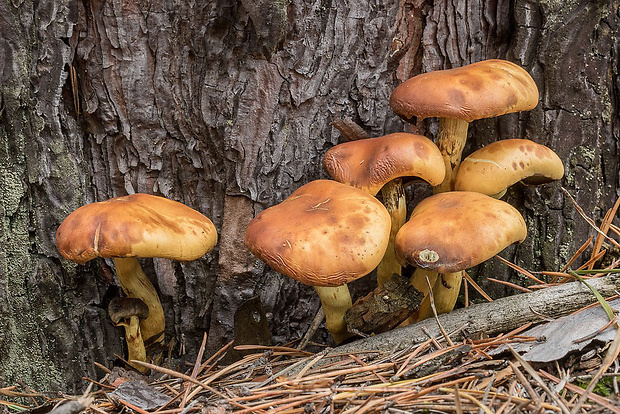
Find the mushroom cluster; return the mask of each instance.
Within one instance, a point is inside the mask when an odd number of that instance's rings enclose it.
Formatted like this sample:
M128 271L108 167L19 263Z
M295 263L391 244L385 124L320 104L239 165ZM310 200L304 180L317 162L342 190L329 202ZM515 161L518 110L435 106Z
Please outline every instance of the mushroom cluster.
M244 242L254 255L279 272L316 288L326 314L327 328L338 343L348 337L343 315L352 303L346 284L377 268L377 281L380 286L409 263L417 267L410 283L427 295L429 278L439 312L449 312L454 307L460 287L463 270L485 261L511 244L523 241L527 232L524 221L519 212L507 203L499 200L506 188L519 181L529 184L541 184L563 177L563 165L557 156L548 148L528 140L508 139L482 149L465 159L459 169L469 123L478 119L533 109L538 103L538 89L530 75L516 64L495 58L459 68L428 73L413 77L396 88L389 100L393 110L406 120L439 117L439 128L436 143L421 135L401 132L375 138L362 137L334 146L327 151L323 160L324 169L334 181L320 180L304 185L281 203L262 211L248 226ZM404 186L413 180L426 181L436 194L421 202L412 212L408 222ZM417 320L429 316L428 297L411 320Z
M381 191L384 204L391 216L391 228L389 241L385 256L379 264L377 271L377 279L380 286L394 274L401 275L401 267L394 255L394 241L396 234L406 219L406 205L404 185L414 179L423 180L433 186L439 185L445 178L445 169L440 151L431 140L421 135L406 133L396 133L377 138L370 138L347 142L334 146L326 152L323 161L324 168L333 179L355 187L374 196Z
M260 212L247 226L244 242L253 254L276 271L315 288L325 312L327 329L338 343L349 337L344 315L353 304L347 284L377 269L378 284L382 285L394 274L402 274L402 266L416 266L410 283L427 296L410 322L430 317L430 285L438 313L450 312L456 303L464 271L494 256L511 244L522 242L527 234L526 222L514 207L500 200L507 188L518 182L533 186L561 179L565 171L560 158L549 148L526 139L505 139L481 148L461 161L469 123L479 119L533 109L538 103L538 90L530 74L513 63L495 58L459 68L428 73L413 77L397 87L390 98L390 104L395 112L408 121L439 117L439 128L435 142L422 135L400 132L374 138L365 137L331 147L325 154L322 166L333 180L314 180L300 187L283 201ZM56 246L65 258L81 264L97 257L113 259L116 275L126 297L114 299L108 309L114 325L124 327L130 360L147 360L146 344L163 342L165 326L164 312L156 290L142 270L138 258L164 258L184 261L195 260L213 248L217 241L217 232L212 222L200 213L178 202L146 194L134 194L84 206L71 213L57 229ZM413 181L423 181L432 186L435 194L417 203L408 220L404 186Z
M492 59L453 69L430 72L413 77L397 87L390 98L390 105L397 114L408 121L433 117L440 118L436 142L444 160L446 173L444 181L434 188L435 195L419 203L414 209L409 220L396 235L395 252L402 264L410 264L416 267L410 283L427 295L431 284L438 313L450 312L456 303L464 270L485 261L511 244L523 241L527 229L519 212L505 202L499 200L510 186L518 182L534 185L562 179L564 168L558 156L549 148L526 139L504 139L480 149L461 161L469 123L478 119L533 109L538 104L539 96L537 86L529 74L516 64L504 60ZM427 298L410 323L430 316Z
M406 219L406 206L403 186L411 180L421 180L438 186L445 177L444 162L437 146L429 139L423 136L409 133L395 133L377 138L366 138L337 145L326 152L323 161L324 168L334 180L317 180L302 186L281 203L264 210L253 219L246 230L245 243L252 253L275 270L305 284L314 286L320 298L326 317L326 327L337 343L341 342L349 336L344 317L352 302L347 284L377 269L379 284L385 283L394 273L401 274L401 266L395 255L394 242L397 232ZM383 204L374 196L382 192Z

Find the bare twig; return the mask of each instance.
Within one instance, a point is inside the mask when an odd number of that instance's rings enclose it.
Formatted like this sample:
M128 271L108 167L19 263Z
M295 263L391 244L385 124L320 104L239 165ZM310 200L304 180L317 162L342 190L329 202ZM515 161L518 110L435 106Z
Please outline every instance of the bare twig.
M452 341L447 333L439 321L438 316L435 305L434 300L432 289L428 276L426 276L426 280L428 288L428 295L430 303L431 308L436 322L441 332L449 346L453 346L454 345Z

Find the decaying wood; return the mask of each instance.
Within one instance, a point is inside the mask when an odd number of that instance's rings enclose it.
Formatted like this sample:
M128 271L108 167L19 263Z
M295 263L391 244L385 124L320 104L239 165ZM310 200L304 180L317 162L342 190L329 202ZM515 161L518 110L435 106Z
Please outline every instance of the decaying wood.
M423 295L410 284L408 278L394 273L382 286L376 288L367 295L357 300L344 316L348 331L354 334L362 333L368 335L387 331L397 326L419 308Z
M361 127L351 119L347 117L343 118L337 118L332 121L331 125L338 130L346 141L350 141L362 139L369 138L368 133Z
M579 282L572 282L560 286L544 289L539 291L511 296L461 309L439 316L439 321L454 341L481 333L491 336L504 332L508 332L529 322L535 323L543 321L545 317L554 318L568 314L597 300L588 288ZM436 321L431 318L406 327L397 329L337 347L329 354L333 355L362 352L388 352L420 343L428 340L430 336L441 339L441 333ZM612 275L591 280L587 282L604 296L610 296L620 289L620 275Z

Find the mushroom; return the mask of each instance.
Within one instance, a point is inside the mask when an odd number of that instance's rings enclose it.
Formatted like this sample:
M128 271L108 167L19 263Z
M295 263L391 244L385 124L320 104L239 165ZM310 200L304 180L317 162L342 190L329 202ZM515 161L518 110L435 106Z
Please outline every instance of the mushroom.
M493 59L471 64L458 68L424 73L411 78L397 87L391 95L390 104L395 112L409 121L416 116L419 120L430 117L439 117L439 128L436 142L444 158L446 169L446 176L443 183L434 190L438 192L451 191L455 174L461 160L462 152L466 141L468 125L474 120L502 115L508 113L533 109L537 105L539 97L537 86L529 74L519 66L508 61Z
M422 179L434 186L438 185L444 180L445 168L441 154L435 144L429 139L420 135L408 133L394 133L382 137L362 139L336 145L327 151L323 159L324 168L332 178L340 182L353 186L373 195L381 191L384 204L391 216L391 228L390 239L385 256L377 268L377 279L380 286L395 273L401 274L401 268L394 255L393 242L395 235L406 219L406 203L402 179L414 177Z
M115 326L123 326L125 329L125 335L128 351L128 361L136 360L146 362L146 353L143 339L140 328L140 320L146 319L149 314L149 308L143 301L137 298L121 297L115 297L110 303L108 307L108 312L111 319ZM129 363L134 368L143 373L147 373L149 369L142 366Z
M164 312L156 290L143 271L138 258L163 258L184 261L195 260L213 248L217 241L217 233L212 222L202 214L178 202L161 197L145 194L133 194L90 204L80 207L68 216L59 227L56 233L56 245L59 252L67 259L82 265L95 257L113 258L116 274L123 290L128 297L141 299L149 308L149 316L140 322L141 332L147 343L163 341L165 326Z
M511 244L523 241L528 233L524 220L519 212L509 204L479 193L462 191L441 193L427 198L420 202L413 211L409 220L405 223L396 236L395 243L396 256L402 264L408 263L419 268L440 273L433 287L436 308L439 313L444 313L452 310L457 299L462 277L461 271L481 263L497 254ZM423 301L419 313L419 319L429 316Z
M545 146L526 139L508 139L492 143L474 152L463 160L455 178L455 191L472 191L482 193L497 198L503 197L507 188L520 181L529 185L537 185L561 179L564 174L564 167L561 160L552 150Z
M346 284L369 273L378 265L386 250L390 231L390 217L384 206L374 197L356 188L330 180L316 180L302 186L282 202L259 213L248 225L245 235L245 244L253 254L273 269L304 284L314 286L320 298L325 313L327 329L338 343L349 337L343 315L352 305L350 293Z

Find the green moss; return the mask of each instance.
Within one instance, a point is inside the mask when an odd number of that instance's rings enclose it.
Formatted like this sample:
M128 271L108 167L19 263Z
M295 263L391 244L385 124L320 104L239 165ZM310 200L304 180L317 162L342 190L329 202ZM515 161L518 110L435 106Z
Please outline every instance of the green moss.
M14 171L12 171L1 165L0 166L0 202L4 210L4 214L7 216L12 216L17 210L21 199L23 195L23 185L19 175Z
M6 282L2 289L8 289L1 296L6 295L6 302L2 304L3 311L7 313L0 319L3 323L0 339L0 371L8 385L12 385L19 381L39 389L43 386L49 389L60 389L64 387L63 376L49 359L45 358L43 353L46 346L40 342L42 337L40 315L32 311L31 300L26 289L25 276L32 275L34 271L28 248L29 243L27 227L28 219L28 214L22 204L11 219L11 223L8 231L9 235L0 240L4 247L3 254L0 258L0 267L6 270ZM6 228L7 221L0 218L0 224Z
M595 386L593 390L594 393L605 397L611 396L613 393L613 377L603 377ZM575 384L581 388L585 389L589 386L589 381L577 380L576 379Z
M12 56L13 81L4 83L1 88L6 122L0 126L0 247L0 320L0 385L12 385L21 382L38 390L66 390L66 379L47 352L49 347L42 323L44 315L38 314L32 305L39 300L28 291L28 278L36 274L30 240L31 223L29 199L26 184L27 171L26 162L26 143L30 141L30 127L43 121L31 111L29 80L30 60L24 49L17 49Z

